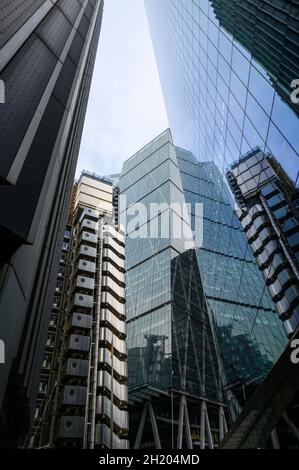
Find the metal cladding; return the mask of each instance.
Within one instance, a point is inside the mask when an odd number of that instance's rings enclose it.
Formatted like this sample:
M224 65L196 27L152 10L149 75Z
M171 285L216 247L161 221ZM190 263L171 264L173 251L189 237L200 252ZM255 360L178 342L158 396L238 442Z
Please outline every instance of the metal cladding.
M125 291L125 238L124 234L113 218L113 205L118 204L118 200L115 196L116 191L111 182L84 172L81 177L77 187L76 200L73 210L74 216L71 228L71 242L67 267L67 275L64 285L64 299L60 306L60 317L62 324L60 332L60 351L56 360L52 357L52 369L58 369L56 380L56 388L49 406L50 411L39 430L37 421L32 445L38 446L84 448L88 449L113 447L124 449L128 448L128 408Z
M6 363L0 370L0 445L12 447L22 445L32 423L36 397L41 402L42 394L38 391L44 351L49 321L56 321L54 317L59 311L59 302L51 310L61 249L79 150L94 64L101 28L104 0L8 0L1 3L0 13L0 236L3 244L0 253L1 278L0 301L0 331L7 350Z

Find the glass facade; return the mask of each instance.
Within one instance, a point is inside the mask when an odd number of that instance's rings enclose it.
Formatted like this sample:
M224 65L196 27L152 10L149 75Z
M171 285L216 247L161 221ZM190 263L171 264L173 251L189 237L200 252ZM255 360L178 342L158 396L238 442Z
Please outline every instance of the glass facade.
M267 373L278 358L286 342L286 337L260 272L257 268L245 235L233 208L233 202L223 176L213 162L198 162L191 153L178 148L176 152L186 201L194 207L195 203L203 203L203 245L196 250L198 265L202 276L205 294L213 319L219 345L220 356L224 366L226 385L231 385L240 382L245 383L258 380ZM191 221L194 231L194 210L191 210Z
M262 276L257 267L238 219L233 208L233 200L223 177L213 162L198 162L191 152L173 146L170 130L166 132L124 163L120 181L121 196L126 198L121 214L127 227L126 249L129 389L134 394L136 389L151 387L166 390L183 390L212 401L222 400L221 368L223 367L226 387L241 382L257 381L268 372L281 353L286 342L286 336L264 283ZM184 237L174 237L172 228L177 216L175 202L179 206L189 202L191 209L187 217L182 218L187 228L195 230L196 204L203 204L203 243L200 247L186 248ZM153 203L161 204L161 213L153 215L151 208ZM163 237L161 231L167 221L170 228L169 236Z
M266 155L258 149L247 155L232 167L227 174L227 179L234 194L239 207L237 213L247 237L257 263L266 280L268 288L281 320L283 320L285 329L290 335L296 331L299 321L299 288L298 284L299 274L299 220L298 207L299 189L294 189L292 183L274 157L270 155Z
M226 364L227 377L229 384L238 378L247 380L265 372L278 357L286 341L285 337L275 313L275 309L260 274L256 268L247 242L232 209L233 203L225 177L226 170L256 148L273 156L288 176L294 188L298 186L299 146L298 106L292 98L292 81L298 78L297 68L298 60L298 6L295 2L246 0L240 1L176 0L145 0L155 50L171 128L175 144L190 151L188 157L177 154L186 201L204 201L204 244L201 250L197 250L197 257L206 295L218 329L222 356ZM246 361L252 353L256 359Z
M299 146L298 104L291 97L293 90L292 81L298 78L298 55L299 7L297 2L253 0L243 0L236 2L232 0L145 0L172 132L176 144L191 151L200 162L213 161L222 173L230 164L239 160L240 156L258 146L266 153L270 152L282 166L294 183L298 184L299 162L298 158Z
M166 131L124 164L120 180L121 197L126 197L126 204L120 217L127 216L126 266L128 338L129 386L132 394L136 388L149 387L164 390L174 389L180 391L184 391L216 401L221 400L222 388L216 350L197 262L195 250L185 248L185 239L173 236L172 226L176 223L178 215L173 203L183 204L184 197L175 149L172 143L170 131ZM189 218L185 217L182 221L186 235L190 230ZM151 212L152 203L160 204L161 210L156 215ZM142 208L145 212L140 223L133 218ZM169 229L164 235L162 230L168 225Z

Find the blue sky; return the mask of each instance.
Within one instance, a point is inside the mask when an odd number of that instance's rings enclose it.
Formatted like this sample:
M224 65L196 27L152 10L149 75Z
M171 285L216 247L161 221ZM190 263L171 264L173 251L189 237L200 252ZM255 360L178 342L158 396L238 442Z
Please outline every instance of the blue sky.
M151 140L168 127L168 122L157 68L144 6L143 0L105 0L103 23L87 112L77 170L77 178L83 169L95 172L101 175L106 175L119 172L123 161L132 155Z

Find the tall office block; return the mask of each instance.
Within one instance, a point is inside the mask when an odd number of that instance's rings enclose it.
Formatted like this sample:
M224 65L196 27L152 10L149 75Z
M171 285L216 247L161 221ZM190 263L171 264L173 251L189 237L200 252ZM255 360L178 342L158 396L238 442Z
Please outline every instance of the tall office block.
M145 0L171 127L176 144L191 151L199 162L213 161L222 173L245 154L258 146L266 153L272 154L288 176L294 187L298 184L299 158L298 133L299 129L298 118L288 103L291 99L291 81L297 77L295 55L298 48L298 6L297 2L243 0L239 2L213 1L203 0L185 1L166 0L159 2ZM293 66L293 73L284 69Z
M261 151L274 157L287 176L294 191L298 184L299 155L299 125L296 113L298 105L291 97L293 80L297 78L298 30L298 3L293 1L256 1L246 0L238 2L199 0L167 0L161 1L145 0L155 50L171 128L176 145L188 149L199 163L213 162L218 171L222 175L223 187L227 184L224 176L229 168L254 148L259 147ZM230 241L236 256L236 252L233 246L234 234L234 225L225 220L225 205L221 204L221 197L213 195L215 210L208 214L213 227L219 226L219 235L224 223L231 234ZM204 285L209 290L211 285L220 286L219 294L224 291L218 262L211 263L207 261L200 265ZM231 319L224 333L229 335L237 329L244 315L240 309L238 316L228 314L228 310L214 309L215 319L223 314ZM249 321L250 332L263 321L263 315L253 315ZM240 280L236 285L235 296L243 295L241 288L245 270L237 275ZM223 249L223 238L218 236L213 250L220 253ZM215 182L216 175L211 174L203 179L208 187ZM250 248L244 244L242 257L238 250L237 259L246 259ZM268 435L276 424L272 421L268 428L264 428L260 435ZM279 328L273 324L272 339L280 335ZM257 343L263 344L263 337L259 335ZM195 190L190 187L190 199ZM244 312L250 302L245 301ZM235 271L228 271L233 277ZM238 355L238 346L234 351ZM228 260L227 267L232 264ZM234 340L227 343L233 345Z
M258 147L243 157L239 162L232 166L227 175L228 180L239 206L238 215L260 269L265 278L273 300L276 304L280 318L284 321L288 334L294 333L299 324L299 213L298 209L299 197L299 190L294 188L292 183L274 157L270 155L265 155Z
M37 391L52 303L70 196L74 175L102 18L103 0L84 0L30 1L7 1L0 4L0 79L4 87L5 103L0 105L0 221L1 249L0 334L5 343L6 351L6 364L0 366L0 441L2 446L16 446L28 429L32 415Z
M193 243L188 247L188 238L173 236L172 229L162 236L165 227L172 227L180 221L179 208L175 209L174 203L182 208L184 196L170 131L166 131L124 163L120 180L121 204L121 221L127 214L126 263L128 345L129 399L131 406L130 425L131 443L136 449L141 446L161 448L192 448L194 441L212 448L219 439L219 432L225 425L224 409L226 408L217 353ZM129 214L139 210L139 204L144 204L144 219L133 227ZM182 214L184 235L192 234L188 216ZM151 213L151 203L166 204L158 214ZM204 422L200 431L200 420Z
M238 411L238 398L241 404L244 390L248 392L267 373L278 358L286 342L286 337L267 292L261 275L249 250L244 257L247 241L233 208L233 201L219 171L213 162L198 163L190 152L174 146L170 131L166 131L124 163L120 180L122 204L121 218L127 215L126 262L129 388L129 402L132 407L130 431L133 446L154 446L167 448L187 446L214 447L223 437L229 404L233 420ZM196 218L200 217L197 213L196 204L203 204L203 242L198 247L190 236L191 230L197 231ZM185 233L173 233L182 221ZM190 203L191 210L187 216L183 209L185 203ZM153 214L151 204L159 204L159 212ZM143 215L144 221L132 219L138 212ZM170 232L163 233L164 227L170 227ZM217 265L217 276L213 275Z
M28 443L33 447L110 448L126 448L128 428L127 399L125 288L125 239L121 229L116 222L118 210L118 191L110 179L98 177L85 171L80 178L73 194L74 203L72 211L71 239L66 270L67 274L64 286L64 295L59 307L59 323L56 329L56 346L49 361L53 377L49 382L45 383L45 376L41 374L41 384L45 393L43 402L38 404L37 415Z

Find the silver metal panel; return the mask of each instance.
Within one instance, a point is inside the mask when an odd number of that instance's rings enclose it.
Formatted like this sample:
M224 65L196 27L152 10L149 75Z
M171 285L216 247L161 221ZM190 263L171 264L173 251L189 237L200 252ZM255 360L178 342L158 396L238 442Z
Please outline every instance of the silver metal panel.
M69 326L79 328L86 329L90 330L92 327L92 317L93 316L79 313L73 313L73 314L70 320Z
M110 323L117 331L123 334L126 334L126 325L125 321L121 320L118 319L110 310L106 309L102 309L101 312L101 321L106 321Z
M118 232L115 228L110 225L108 225L103 227L103 231L104 235L109 235L116 239L124 244L125 243L125 239L124 235Z
M77 276L76 281L76 285L77 287L81 287L85 289L88 289L93 291L95 288L95 281L94 279L83 276Z
M106 248L103 251L103 256L110 259L118 266L123 269L125 269L125 260L116 255L113 251Z
M104 244L106 244L110 246L120 255L124 256L125 254L125 247L121 245L111 236L105 236L104 239Z
M119 297L123 299L125 299L125 289L124 287L120 287L111 277L107 276L103 276L102 281L102 285L108 287Z
M80 222L82 222L86 217L95 219L96 222L98 220L100 216L100 212L90 208L85 208L80 218Z
M107 447L108 448L110 448L111 442L111 431L109 427L105 424L101 423L103 424L98 424L96 427L96 435L95 440L97 445L103 445ZM113 449L129 449L128 440L119 438L114 432L113 434Z
M126 379L128 375L127 366L127 361L120 361L114 354L113 356L113 367L116 372L122 377ZM100 348L99 353L99 362L101 363L105 363L112 367L112 361L111 352L106 348Z
M98 374L98 387L102 387L108 389L106 390L111 390L111 385L113 388L113 392L114 394L120 401L125 403L128 402L128 388L126 383L119 383L114 377L111 384L111 376L108 371L99 371Z
M62 416L60 423L59 432L59 438L74 439L78 439L83 437L84 429L84 417L72 416Z
M88 352L90 348L90 344L91 340L89 336L77 335L70 335L68 347L69 350Z
M63 402L64 405L85 406L86 402L87 387L76 386L70 385L72 386L68 386L64 387Z
M114 403L113 405L113 419L115 424L120 428L126 430L128 430L129 425L128 420L128 412L124 410L120 410ZM111 416L111 400L105 396L98 396L97 399L97 406L96 411L98 415L105 415L109 417Z
M125 304L121 303L120 302L116 300L116 298L112 296L113 295L108 292L102 292L102 303L105 303L109 305L116 311L120 314L123 315L125 315Z
M124 354L126 355L127 351L126 346L126 341L122 340L121 340L107 328L100 328L100 340L105 341L106 341L111 344L113 343L114 347L119 353Z
M97 251L96 248L90 247L86 245L81 245L79 251L78 255L81 256L85 256L90 257L95 259L97 255Z
M97 222L90 220L89 220L85 218L82 222L80 226L81 231L82 230L86 229L90 230L94 230L94 231L98 232L99 228L99 224Z
M92 243L96 245L98 240L98 236L95 234L84 231L83 231L81 236L81 240L84 242Z
M88 374L89 362L88 360L76 359L68 359L66 364L65 371L66 375L70 376L79 377L87 377Z
M93 296L91 296L84 294L76 294L74 300L74 305L80 307L91 309L93 308L93 303L94 299Z
M82 271L88 272L94 274L96 271L96 264L90 261L84 260L79 260L78 267L79 270Z
M103 272L108 272L122 283L125 283L125 273L118 270L113 264L108 261L104 261L103 264Z

